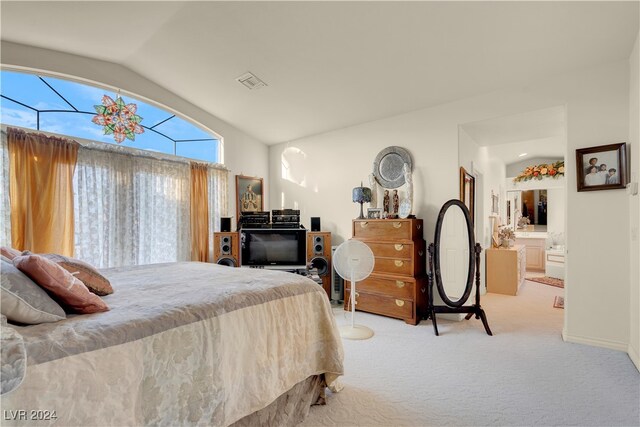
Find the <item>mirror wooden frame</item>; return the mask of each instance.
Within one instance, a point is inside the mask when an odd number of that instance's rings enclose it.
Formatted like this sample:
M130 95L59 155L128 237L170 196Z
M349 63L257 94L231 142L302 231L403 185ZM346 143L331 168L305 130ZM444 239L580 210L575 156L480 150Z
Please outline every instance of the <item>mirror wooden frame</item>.
M474 286L474 276L476 260L474 231L469 212L464 203L458 200L450 200L443 205L439 214L435 230L434 242L439 246L444 218L448 209L457 205L464 214L467 231L468 243L470 249L469 253L467 281L463 295L456 301L450 299L444 289L440 267L440 250L435 250L433 254L433 264L436 268L433 272L435 285L441 298L446 305L452 307L461 307L468 299Z
M475 177L468 172L466 170L464 167L460 167L460 200L463 202L470 212L471 223L474 223L475 219ZM467 199L467 193L469 197Z
M482 248L480 244L475 242L473 227L469 210L461 200L451 199L443 205L437 218L434 240L429 246L428 302L427 313L427 318L431 318L436 336L439 335L436 317L436 313L467 313L466 320L474 316L482 321L485 330L488 335L493 335L489 327L485 313L480 304L480 255ZM467 281L464 293L457 301L451 300L446 294L442 281L439 251L442 228L446 211L453 206L457 206L462 210L465 217L468 235L469 253L469 259ZM433 300L434 292L433 288L434 282L442 300L447 305L439 306L434 305ZM475 297L475 303L470 306L464 306L470 296L474 283L474 275L476 288Z

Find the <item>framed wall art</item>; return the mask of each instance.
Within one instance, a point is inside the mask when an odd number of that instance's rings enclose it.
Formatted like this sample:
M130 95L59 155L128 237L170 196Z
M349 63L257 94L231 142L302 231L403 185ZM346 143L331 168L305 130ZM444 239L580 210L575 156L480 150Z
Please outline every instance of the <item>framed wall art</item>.
M474 221L475 217L474 204L475 206L475 177L470 174L466 171L464 167L460 167L460 199L465 205L469 210L472 221Z
M626 142L579 149L576 149L577 192L616 189L624 189L627 183L628 176L627 167Z
M499 215L499 198L498 194L495 194L492 189L491 194L491 213L495 215Z
M236 193L237 197L236 204L236 218L240 219L240 214L244 212L255 212L264 210L263 197L263 179L261 178L240 175L236 175Z

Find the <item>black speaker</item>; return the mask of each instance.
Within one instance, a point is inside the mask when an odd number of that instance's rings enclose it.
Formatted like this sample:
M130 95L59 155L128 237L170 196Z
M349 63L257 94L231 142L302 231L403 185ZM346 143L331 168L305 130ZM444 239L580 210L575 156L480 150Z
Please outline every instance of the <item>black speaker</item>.
M223 257L222 257L218 259L217 264L230 267L236 267L236 263L233 258Z
M313 254L316 255L324 255L324 237L321 235L317 235L313 237Z
M231 230L231 217L221 217L220 222L220 231L223 232L230 232Z
M326 258L322 256L312 258L310 263L312 268L316 268L318 270L318 274L319 276L323 276L327 274L329 267L328 262Z
M321 228L320 217L311 217L311 231L317 231L317 232L321 231Z
M239 250L239 233L235 232L214 232L214 246L213 248L214 252L213 256L217 264L234 267L240 267Z
M223 255L229 255L231 252L231 244L232 244L231 240L231 236L222 236L220 240L220 254Z

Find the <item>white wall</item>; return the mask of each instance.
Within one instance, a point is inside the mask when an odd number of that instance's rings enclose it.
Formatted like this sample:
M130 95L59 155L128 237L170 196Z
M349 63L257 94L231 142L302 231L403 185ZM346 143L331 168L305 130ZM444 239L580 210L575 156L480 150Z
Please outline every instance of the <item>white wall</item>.
M475 219L476 241L482 245L483 249L491 247L492 225L490 218L492 205L491 193L499 195L500 205L506 205L506 194L504 186L506 171L504 162L497 158L490 155L490 147L480 146L460 125L459 132L458 148L459 165L465 168L468 172L476 177L476 196ZM485 256L481 255L481 287L483 294L486 288L485 281ZM502 212L507 208L501 208Z
M507 177L515 177L522 173L526 167L531 166L542 164L551 164L564 159L562 158L536 157L509 164L506 167L506 171Z
M351 237L351 219L358 217L358 205L351 202L351 190L362 182L367 183L369 175L372 171L374 158L380 150L391 145L399 145L407 149L413 157L414 214L425 220L425 239L432 240L437 213L447 199L458 198L459 184L458 154L457 143L458 136L457 123L447 107L401 115L270 147L271 193L271 205L279 205L283 193L286 207L292 207L296 202L300 206L303 223L308 224L310 216L321 216L323 230L332 231L334 242L339 243ZM282 179L280 175L281 154L287 147L296 147L306 154L299 159L298 169L304 171L304 187Z
M268 147L260 141L243 133L234 127L181 98L167 89L120 65L65 53L2 41L1 46L1 62L3 66L20 69L37 70L50 75L70 78L77 81L114 89L121 89L123 94L130 94L146 102L158 105L185 116L222 137L224 145L224 160L226 167L230 169L229 180L229 203L227 215L235 215L235 174L241 174L266 178L268 174ZM265 209L268 209L268 180L265 180ZM181 79L189 76L180 76Z
M532 83L526 87L504 90L343 129L270 147L271 204L279 205L282 193L287 203L297 201L308 224L308 216L321 216L324 230L333 232L337 242L351 237L351 219L357 216L357 207L351 201L351 188L366 180L376 154L386 146L397 145L408 148L414 159L415 214L425 220L425 238L431 242L438 210L446 200L458 197L458 126L465 123L561 105L567 108L567 158L573 158L575 149L627 140L629 129L629 61L619 61L594 68L552 77ZM577 193L574 164L568 162L566 168L568 249L564 338L568 340L626 350L629 338L629 308L619 303L629 299L629 199L623 190ZM305 188L280 179L280 156L287 146L297 147L307 154L301 163L308 184ZM585 244L596 238L607 251L595 251Z
M630 197L630 256L630 333L628 353L640 371L640 236L640 195ZM629 101L629 137L631 162L631 182L638 182L640 175L640 108L639 104L640 90L639 80L640 76L640 57L639 52L640 32L629 61L630 74Z
M618 303L629 299L629 253L627 244L629 233L629 201L624 190L615 190L577 193L575 166L568 161L567 174L567 266L566 309L564 337L569 341L603 346L626 351L629 334L629 308ZM567 100L567 118L568 158L572 158L576 149L624 141L628 138L628 81L628 61L586 71L574 81L565 83L567 91L560 87L551 88L563 92ZM602 250L594 250L589 241L598 241Z

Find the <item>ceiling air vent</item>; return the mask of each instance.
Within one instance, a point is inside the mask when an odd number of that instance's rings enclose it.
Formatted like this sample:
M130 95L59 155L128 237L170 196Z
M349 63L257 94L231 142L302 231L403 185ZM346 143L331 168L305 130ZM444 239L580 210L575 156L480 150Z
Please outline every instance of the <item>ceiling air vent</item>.
M252 90L259 89L268 85L265 83L252 73L248 72L235 79L249 89Z

